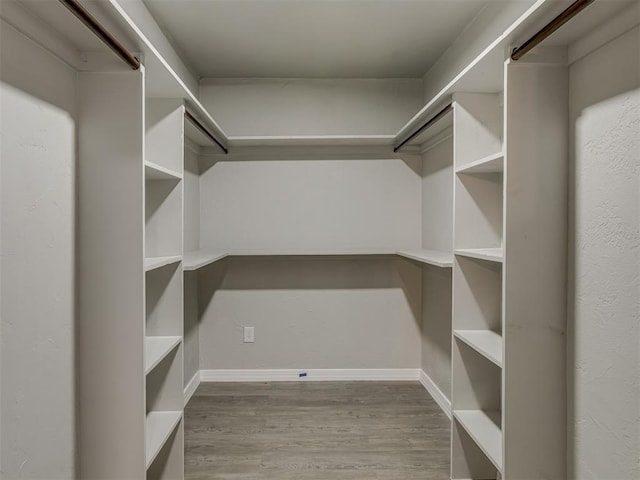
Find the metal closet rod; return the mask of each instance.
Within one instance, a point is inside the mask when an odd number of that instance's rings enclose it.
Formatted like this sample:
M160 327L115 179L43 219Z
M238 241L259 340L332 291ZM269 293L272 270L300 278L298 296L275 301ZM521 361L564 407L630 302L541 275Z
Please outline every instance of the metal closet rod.
M134 70L140 69L140 61L132 54L110 33L102 26L94 16L90 13L76 0L58 0L86 26L103 42L110 48L126 63Z
M452 110L452 104L450 103L446 106L418 129L392 150L396 152L406 144L412 140L421 133L425 130L429 128L436 123L448 113Z
M223 150L225 154L228 154L228 149L219 141L216 138L198 119L187 110L185 109L184 115L191 123L216 144Z
M515 61L518 60L544 40L579 13L596 0L577 0L557 16L528 40L520 46L514 49L511 54L511 59Z

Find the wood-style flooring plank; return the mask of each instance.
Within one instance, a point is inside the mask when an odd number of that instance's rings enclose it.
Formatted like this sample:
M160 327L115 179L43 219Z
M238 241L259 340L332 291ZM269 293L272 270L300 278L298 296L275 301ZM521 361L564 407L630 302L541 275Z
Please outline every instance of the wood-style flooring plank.
M419 382L275 382L271 383L202 383L185 409L185 480L225 479L230 480L366 480L446 480L449 476L450 422Z

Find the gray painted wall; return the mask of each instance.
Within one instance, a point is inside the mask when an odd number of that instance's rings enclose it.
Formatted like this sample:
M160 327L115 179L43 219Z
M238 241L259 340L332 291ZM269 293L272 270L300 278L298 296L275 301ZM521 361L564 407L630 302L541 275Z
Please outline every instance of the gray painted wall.
M74 479L75 465L75 436L74 323L75 254L76 74L54 57L3 22L0 29L0 114L1 160L0 215L2 219L0 287L1 303L0 365L2 385L0 407L1 475L3 479Z
M570 477L577 480L596 479L626 480L640 477L640 290L640 53L640 28L635 28L573 64L570 70L570 104L572 143L572 223L570 247L569 346L568 358L569 398L569 459Z
M419 268L401 260L355 258L351 260L305 257L296 259L274 258L258 258L233 260L202 270L200 278L200 300L203 313L200 328L200 368L205 369L316 369L417 368L420 363L420 315L421 297ZM255 326L255 343L243 344L242 326Z
M264 368L417 368L420 363L420 269L406 261L360 258L346 259L307 258L285 259L238 259L200 272L200 365L201 369ZM420 175L402 160L301 160L289 161L219 162L201 174L201 246L215 250L264 251L378 248L397 248L401 245L418 247L420 243ZM256 343L242 343L242 326L255 326Z
M209 109L229 136L274 135L306 135L395 134L422 106L422 79L416 79L206 79L201 82L200 91L202 103Z
M419 248L421 232L420 207L421 199L419 165L410 165L400 160L327 160L218 162L200 175L201 212L200 243L202 248L227 251L259 251L400 248Z

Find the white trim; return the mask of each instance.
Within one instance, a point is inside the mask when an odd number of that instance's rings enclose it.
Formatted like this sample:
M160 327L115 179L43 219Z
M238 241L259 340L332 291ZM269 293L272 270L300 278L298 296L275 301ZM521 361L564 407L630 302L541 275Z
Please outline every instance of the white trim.
M200 381L205 382L241 382L311 381L415 381L420 379L420 370L412 368L399 369L237 369L225 370L221 369L200 371ZM307 373L306 377L298 377L302 373Z
M201 380L201 372L197 371L184 389L184 403L185 407L197 389L200 384Z
M451 401L447 397L438 387L428 375L422 370L420 371L419 380L420 382L450 420L452 417Z

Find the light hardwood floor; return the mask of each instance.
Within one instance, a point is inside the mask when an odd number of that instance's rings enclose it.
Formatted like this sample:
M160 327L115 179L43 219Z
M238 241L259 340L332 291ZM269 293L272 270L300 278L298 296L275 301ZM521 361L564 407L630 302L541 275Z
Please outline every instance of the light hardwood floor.
M323 480L352 479L393 480L443 480L449 477L450 422L419 382L277 382L273 383L202 383L185 410L185 458L186 480L223 479Z

